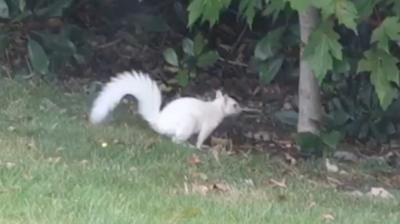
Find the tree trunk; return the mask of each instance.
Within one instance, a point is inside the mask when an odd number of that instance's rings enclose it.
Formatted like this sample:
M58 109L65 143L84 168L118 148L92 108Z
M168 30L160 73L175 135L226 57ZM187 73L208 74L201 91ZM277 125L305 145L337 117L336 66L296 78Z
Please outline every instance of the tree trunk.
M310 132L316 134L319 130L318 125L321 120L321 112L320 91L318 82L313 73L307 61L303 58L304 47L308 42L309 37L312 32L315 28L319 21L319 17L317 9L311 7L301 13L299 13L301 40L302 41L300 53L300 67L299 90L299 117L297 127L297 132Z

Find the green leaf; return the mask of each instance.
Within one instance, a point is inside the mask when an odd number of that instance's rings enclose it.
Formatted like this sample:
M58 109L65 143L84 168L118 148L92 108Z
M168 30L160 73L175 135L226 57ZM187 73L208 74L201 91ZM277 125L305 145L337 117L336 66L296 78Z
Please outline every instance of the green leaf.
M41 43L48 49L54 50L53 54L62 54L70 56L74 55L77 51L75 44L69 39L64 35L64 33L55 34L45 31L32 32L40 38Z
M9 19L10 18L8 5L7 4L5 0L0 0L0 18L7 19Z
M49 64L49 60L47 55L43 48L38 42L34 40L29 38L28 41L28 53L31 64L35 72L39 73L40 74L48 74Z
M184 38L182 42L182 45L184 53L191 56L194 56L194 45L193 41L187 38Z
M374 9L376 4L378 4L379 3L375 0L353 0L353 2L356 8L359 13L359 17L363 19L364 19L370 16L372 13Z
M358 132L358 136L357 137L361 139L367 138L366 137L368 134L370 127L369 129L369 124L367 123L362 123L360 128Z
M400 40L400 27L399 18L397 17L387 17L382 23L379 27L374 30L371 39L371 44L377 42L378 44L378 48L379 48L387 52L389 52L389 41L391 40L396 41Z
M200 55L203 51L207 43L207 42L201 33L199 33L195 36L194 41L194 54L196 55Z
M324 143L324 144L333 149L335 149L338 144L342 139L343 138L343 134L338 131L332 131L330 132L321 134L321 138Z
M176 76L176 79L179 85L183 86L183 87L188 85L189 81L189 72L186 70L179 70Z
M259 71L261 79L263 82L268 84L273 80L280 70L283 64L284 58L282 57L277 57L279 58L274 58L265 62L262 63L259 68Z
M192 0L188 7L189 14L188 27L192 27L194 23L200 19L202 15L202 11L204 6L203 5L203 0Z
M283 0L290 3L291 8L299 12L302 12L310 6L311 6L311 4L313 0Z
M262 14L266 16L272 15L273 22L274 20L275 22L278 17L280 12L284 10L287 4L287 2L286 1L278 0L266 0L266 4L268 4L265 8Z
M243 15L246 19L246 21L250 28L252 27L253 22L256 12L257 9L262 9L261 0L241 0L239 4L239 13Z
M177 67L179 66L178 57L174 49L170 48L167 48L163 53L164 58L169 64Z
M35 14L40 16L53 17L61 17L63 14L64 9L65 9L71 6L72 0L55 0L57 1L52 1L52 4L51 4L46 7L35 10Z
M296 135L296 136L295 140L297 144L298 145L299 145L302 152L307 154L309 155L311 154L322 155L325 148L324 146L325 146L320 137L320 136L317 135L310 132L301 132Z
M258 42L255 48L254 53L255 58L262 61L272 57L281 49L281 41L285 28L281 27L283 28L278 28L274 30L269 32L266 36L259 41Z
M349 72L351 69L350 60L349 62L348 58L345 58L345 59L341 61L334 59L333 64L333 72L336 74L340 74Z
M255 58L262 61L267 59L273 56L274 54L273 50L272 49L275 45L269 40L268 36L266 36L259 41L258 42L255 48L254 54Z
M352 1L346 0L328 0L320 1L317 0L313 1L313 5L317 8L321 9L322 13L324 19L326 19L332 15L333 14L335 15L338 20L340 24L342 24L351 29L355 32L357 32L356 28L357 22L356 24L356 20L358 17L358 12L356 7Z
M320 1L316 0L312 2L312 5L318 9L320 8L323 19L327 19L329 16L334 14L335 12L335 1L337 0L328 0Z
M396 124L395 126L394 122L390 122L385 126L385 130L388 135L391 135L396 134L397 130L396 129Z
M333 109L331 112L332 119L329 122L331 126L339 126L343 125L351 118L350 116L345 110L338 99L336 97L337 102L341 104L340 105Z
M391 84L392 82L399 85L400 81L400 73L397 64L399 60L387 52L379 49L373 49L365 52L364 57L359 63L358 68L358 72L369 72L370 76L370 80L374 87L382 108L385 110L389 107L391 103L397 96L397 92L395 88Z
M204 8L202 21L203 23L207 21L210 25L209 26L211 27L215 25L219 20L219 17L222 11L224 10L230 5L231 1L232 0L219 0L217 1L203 0L203 3L205 3L205 8Z
M8 47L10 39L8 34L6 33L4 34L0 34L0 54L3 53L4 50Z
M392 10L395 14L396 15L400 15L400 1L396 0L391 0L393 1Z
M208 67L212 65L218 60L219 56L217 52L215 51L209 51L204 54L201 55L197 60L197 65L202 68L204 68Z
M333 69L333 58L340 60L342 60L342 45L338 42L339 36L333 29L331 23L322 23L311 35L308 43L304 50L304 57L308 62L320 83L323 81L328 71Z
M26 0L18 0L18 7L21 12L24 12L26 9L26 2L27 4Z
M80 64L84 64L86 61L84 56L80 54L76 53L77 54L73 54L73 58Z
M210 27L214 26L219 19L220 13L224 10L230 5L231 1L232 0L215 0L209 1L211 0L192 0L188 7L189 15L188 27L192 27L194 23L200 20L203 23L207 21L208 22Z
M354 4L350 1L346 0L337 0L336 3L336 10L335 14L340 24L342 24L356 32L357 34L356 25L357 27L356 20L358 17L358 13L356 8Z
M279 111L274 114L274 115L279 121L285 124L292 126L296 126L298 121L298 113L294 111Z
M15 22L21 22L23 20L28 18L28 17L32 16L32 12L30 11L25 11L23 12L16 15L18 16L12 17L12 21Z

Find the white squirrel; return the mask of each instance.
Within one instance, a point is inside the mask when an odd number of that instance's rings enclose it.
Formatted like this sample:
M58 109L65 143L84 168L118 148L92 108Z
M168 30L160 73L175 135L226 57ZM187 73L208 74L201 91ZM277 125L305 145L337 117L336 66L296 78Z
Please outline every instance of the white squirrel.
M161 110L162 97L161 92L156 82L147 75L141 72L132 71L118 74L107 83L93 103L89 119L92 124L100 123L118 104L125 95L132 95L138 100L138 112L149 124L153 130L162 135L169 136L175 143L182 143L188 140L192 135L197 134L196 148L201 149L204 142L208 137L223 120L227 116L239 114L242 110L238 103L234 99L218 90L215 99L211 101L205 101L191 97L184 97L176 99L170 102Z

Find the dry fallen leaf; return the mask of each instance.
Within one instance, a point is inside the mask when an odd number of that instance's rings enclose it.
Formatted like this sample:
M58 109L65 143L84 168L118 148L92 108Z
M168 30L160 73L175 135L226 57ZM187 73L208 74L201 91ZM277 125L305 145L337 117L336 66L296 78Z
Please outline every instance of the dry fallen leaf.
M231 139L227 139L223 138L212 137L210 141L211 145L211 150L214 151L231 151L233 147L233 144Z
M216 183L212 185L212 189L217 191L226 192L231 191L232 188L228 185L224 183Z
M337 165L330 163L329 159L326 159L325 164L328 172L331 172L335 173L339 171L339 167Z
M199 159L198 155L194 154L192 155L189 157L188 157L187 161L190 165L194 166L200 164L201 162L200 157Z
M254 187L255 185L253 180L251 179L245 179L244 182L244 184L248 185L246 186Z
M372 197L379 197L385 199L390 199L395 197L389 192L385 189L380 187L372 187L370 191L370 192L367 193L367 196Z
M173 87L165 85L166 84L162 83L159 85L161 90L164 92L171 92L173 89Z
M81 166L82 165L84 165L88 164L89 161L87 160L84 160L80 161Z
M269 180L273 187L287 188L286 181L284 178L282 181L278 181L273 179L271 179Z
M48 160L50 163L55 163L55 164L59 162L61 159L61 157L49 157Z
M118 139L113 139L112 143L113 141L113 144L121 144L122 142Z
M269 132L265 131L259 131L255 132L248 132L244 133L244 136L250 139L253 139L259 141L271 141L272 139L271 134Z
M396 187L400 187L400 175L397 175L393 176L390 178L389 179L388 184Z
M333 155L333 157L339 160L345 161L356 162L357 162L359 158L358 159L357 155L351 152L345 151L336 151Z
M214 147L212 149L211 147L211 152L214 158L219 165L220 165L219 154L219 149Z
M199 193L203 195L206 195L210 189L205 185L197 184L192 184L192 192Z
M343 185L343 182L335 178L328 176L327 178L328 182L334 185L335 186L339 186Z
M297 162L296 159L289 154L287 153L285 153L285 159L290 165L294 166L296 163Z
M189 190L188 185L185 181L184 184L184 191L186 195L189 194Z
M334 221L335 219L334 215L327 213L322 215L322 219L325 221Z
M136 172L138 169L135 167L133 166L129 168L129 171L134 172Z
M7 169L11 169L16 166L16 163L10 162L6 162L5 165Z
M307 207L305 208L310 209L316 206L317 205L315 201L311 201Z
M35 141L32 139L28 142L27 146L29 150L30 149L36 150L37 148Z
M220 145L227 146L229 144L229 140L227 139L215 137L211 137L210 142L212 146L216 145Z

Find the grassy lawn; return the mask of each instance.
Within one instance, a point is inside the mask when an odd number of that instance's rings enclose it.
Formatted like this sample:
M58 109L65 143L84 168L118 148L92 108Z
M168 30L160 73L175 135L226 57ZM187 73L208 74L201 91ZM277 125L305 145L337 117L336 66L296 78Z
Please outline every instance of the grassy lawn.
M89 97L81 92L70 93L50 88L43 84L24 84L0 78L0 223L75 223L87 224L92 223L151 223L252 223L345 223L399 223L400 215L399 193L393 192L397 199L392 200L383 200L351 197L326 185L311 180L305 169L297 168L291 171L277 160L269 159L265 154L242 156L232 156L220 154L218 160L210 153L200 152L175 145L151 132L143 122L139 122L132 117L122 119L97 127L90 126L85 117L88 110ZM268 184L270 179L280 181L285 178L287 187L278 187ZM201 163L193 163L193 155L196 155Z

